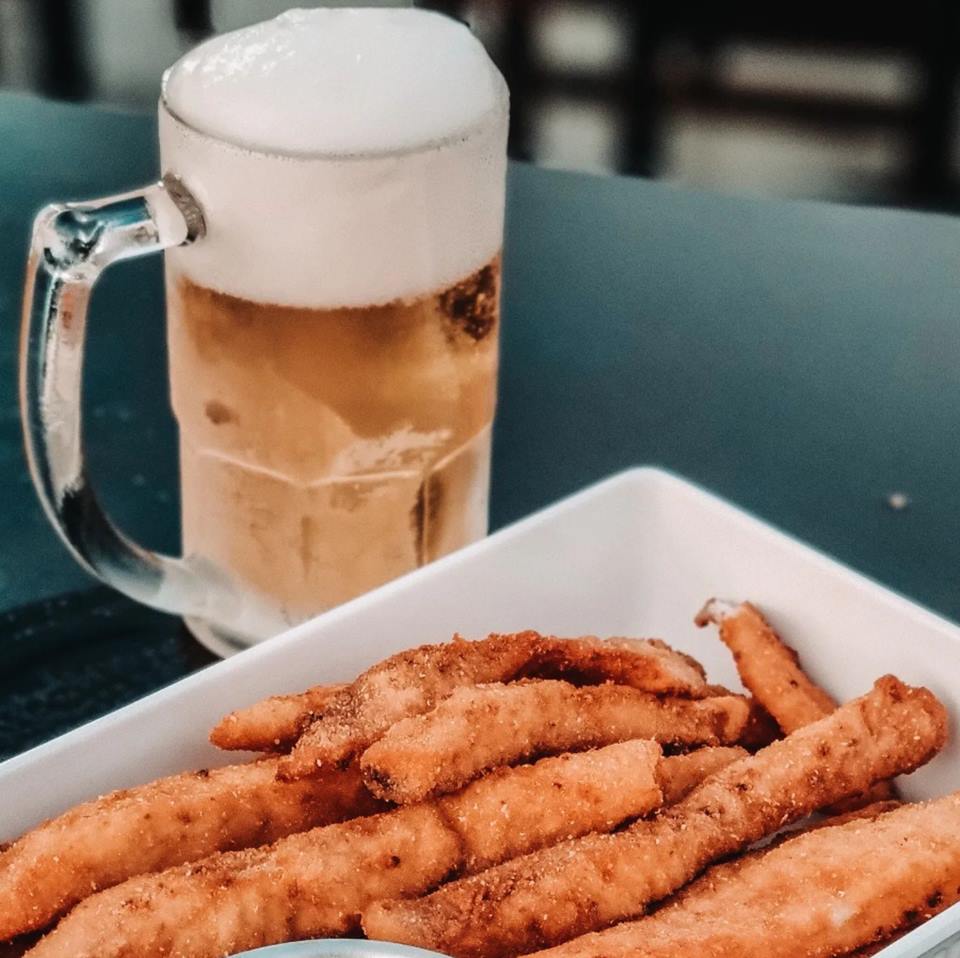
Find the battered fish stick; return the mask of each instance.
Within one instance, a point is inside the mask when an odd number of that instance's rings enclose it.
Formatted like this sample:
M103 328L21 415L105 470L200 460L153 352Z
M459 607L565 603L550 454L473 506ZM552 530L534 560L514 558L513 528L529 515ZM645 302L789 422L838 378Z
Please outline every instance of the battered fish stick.
M661 799L656 774L661 750L653 743L636 740L593 752L544 760L530 767L506 770L440 802L406 807L379 815L288 836L271 846L211 856L203 861L132 880L90 897L75 908L28 954L34 958L156 958L214 958L261 945L295 939L357 932L361 910L375 898L424 894L448 876L544 846L560 838L613 827L656 806Z
M830 695L810 680L800 667L796 652L784 644L755 607L746 602L737 606L711 599L696 617L697 625L704 626L711 622L718 625L720 638L733 654L739 675L744 685L773 717L784 732L788 734L831 713L838 705Z
M319 717L331 699L347 686L342 685L316 686L301 693L273 696L246 708L235 711L224 717L210 732L209 740L216 747L227 750L246 750L262 752L280 751L291 747L307 725Z
M746 723L750 709L743 697L729 696L695 700L660 697L625 686L611 684L579 688L559 680L540 680L459 688L428 713L399 721L363 753L360 764L367 787L377 796L403 805L455 790L488 770L538 754L577 750L635 738L649 738L664 743L691 745L736 743Z
M363 926L368 937L418 945L461 958L525 954L642 914L647 905L669 895L713 861L725 857L828 804L867 788L872 782L914 769L931 758L945 743L947 721L944 708L928 689L908 687L889 675L879 680L870 693L837 709L831 715L710 776L688 796L649 821L642 821L614 835L590 835L517 859L446 886L420 900L379 902L364 911Z
M543 673L612 678L620 683L653 692L695 696L705 694L706 685L702 670L694 661L656 640L556 639L529 632L492 636L472 643L458 638L446 644L425 646L395 655L367 671L328 703L321 718L311 723L281 767L281 774L290 779L314 773L323 764L340 762L368 747L398 720L427 712L456 689L477 684L508 681L517 678Z
M331 771L308 781L288 784L276 782L276 759L172 776L145 785L114 792L78 806L28 832L0 854L0 941L46 925L56 916L99 889L115 885L135 875L206 857L213 852L262 844L294 832L371 813L385 807L366 791L356 767Z
M358 910L372 897L415 894L436 885L460 864L458 837L433 806L415 806L289 836L270 846L218 854L201 861L131 880L84 900L26 955L35 958L215 958L267 944L303 938L345 935L356 927Z
M650 917L576 939L558 947L538 953L537 958L603 958L615 954L649 958L673 958L681 954L708 956L761 955L771 958L833 958L887 939L907 923L925 920L960 899L960 793L921 805L905 806L881 816L816 829L789 840L771 850L710 869L669 904Z
M697 625L703 626L710 622L718 624L720 639L732 652L742 683L772 716L783 731L788 734L829 714L837 707L836 701L824 690L812 682L800 666L797 653L783 642L757 609L750 603L732 604L711 599L696 617ZM890 783L878 783L863 800L872 801L893 797L896 793Z

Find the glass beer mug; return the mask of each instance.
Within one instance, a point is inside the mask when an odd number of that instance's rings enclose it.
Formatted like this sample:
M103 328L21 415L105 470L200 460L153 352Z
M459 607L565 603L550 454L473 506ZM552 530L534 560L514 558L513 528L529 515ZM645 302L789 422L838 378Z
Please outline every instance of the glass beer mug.
M302 10L203 44L167 71L158 113L163 180L145 189L96 201L49 206L36 219L26 291L21 356L21 402L30 469L45 511L76 558L88 571L140 602L183 616L199 639L221 654L255 642L485 535L498 352L500 271L508 110L505 83L467 28L439 15L416 10ZM89 483L83 451L80 404L86 314L91 288L101 271L115 262L164 250L172 405L179 424L183 557L158 555L133 543L111 524Z

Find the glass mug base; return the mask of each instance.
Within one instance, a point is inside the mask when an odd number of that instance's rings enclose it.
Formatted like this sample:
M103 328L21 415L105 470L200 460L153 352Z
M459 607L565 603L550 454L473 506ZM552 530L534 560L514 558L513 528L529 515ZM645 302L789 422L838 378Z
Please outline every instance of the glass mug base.
M185 616L186 625L203 645L223 657L271 637L484 537L487 533L491 438L490 426L425 473L369 475L361 485L378 490L378 495L357 496L357 478L329 481L306 488L271 477L276 489L264 488L262 475L216 457L182 457L185 489L203 490L204 495L185 496L186 504L203 502L203 508L184 510L185 540L192 540L188 562L197 575L232 593L237 599L210 610L210 616Z
M249 637L240 636L227 630L213 625L202 619L187 616L183 620L186 628L197 641L218 657L226 658L249 647L250 643Z

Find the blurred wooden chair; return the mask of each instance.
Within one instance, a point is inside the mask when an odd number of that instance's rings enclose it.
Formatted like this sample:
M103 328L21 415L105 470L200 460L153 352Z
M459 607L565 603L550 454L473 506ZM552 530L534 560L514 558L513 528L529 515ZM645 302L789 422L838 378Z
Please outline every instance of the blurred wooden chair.
M658 173L664 114L680 107L767 122L787 122L829 131L879 129L903 140L908 158L900 176L890 186L892 200L913 205L951 207L959 204L955 149L960 71L960 5L953 0L921 0L909 8L853 5L815 0L799 5L760 4L743 1L719 5L705 0L578 0L578 6L614 7L630 53L622 69L606 74L559 71L538 61L535 42L538 19L552 0L485 0L498 6L503 20L500 44L492 51L512 89L511 153L517 157L531 156L531 113L537 98L555 94L574 99L599 101L617 108L623 117L619 170L651 176ZM724 50L740 42L871 55L891 54L908 62L918 79L915 97L902 104L872 102L868 97L725 87L716 67ZM686 79L664 78L663 61L674 43L691 52L696 68ZM462 17L471 5L451 0L428 0L423 4Z

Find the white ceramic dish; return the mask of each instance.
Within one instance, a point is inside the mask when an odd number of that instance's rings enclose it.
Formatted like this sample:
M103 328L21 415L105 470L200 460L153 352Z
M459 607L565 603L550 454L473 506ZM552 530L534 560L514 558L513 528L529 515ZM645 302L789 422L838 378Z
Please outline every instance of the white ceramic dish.
M261 697L315 683L346 680L383 656L415 644L446 639L456 630L469 637L528 628L560 634L658 635L701 658L714 681L737 686L733 663L712 632L696 630L691 619L706 597L751 598L758 602L801 653L805 668L841 700L864 692L879 675L891 671L908 682L928 685L960 716L960 629L678 478L645 467L620 474L457 553L142 700L0 765L0 840L90 796L192 766L223 763L226 757L207 744L206 731L223 713ZM904 783L906 796L917 799L960 789L960 750L956 738L946 752ZM960 929L960 911L956 907L884 951L884 958L911 958L940 952L929 950Z

